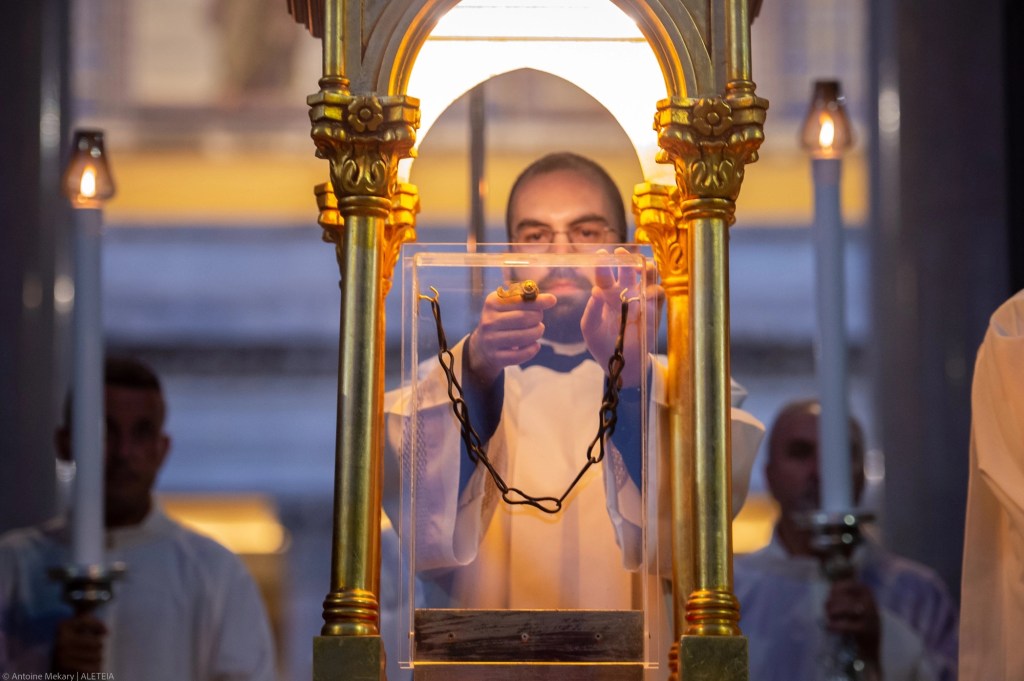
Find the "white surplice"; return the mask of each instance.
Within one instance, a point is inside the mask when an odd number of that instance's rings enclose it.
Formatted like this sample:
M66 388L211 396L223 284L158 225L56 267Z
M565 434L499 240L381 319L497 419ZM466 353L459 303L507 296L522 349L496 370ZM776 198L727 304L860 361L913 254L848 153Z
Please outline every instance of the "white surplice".
M478 467L460 495L458 482L461 451L458 421L453 416L444 375L437 363L425 363L415 391L404 387L385 396L386 458L385 508L393 519L399 517L398 473L404 452L408 475L415 468L415 567L431 607L628 609L638 607L632 571L640 567L643 514L640 491L613 444L608 443L608 459L588 471L558 514L550 515L526 506L505 504L483 467ZM533 495L559 496L580 469L588 446L597 431L605 372L596 362L588 359L566 373L539 366L506 368L501 422L487 444L487 454L507 483ZM734 408L732 429L734 512L742 504L763 426L747 413ZM656 363L648 419L648 438L656 443L664 408L663 365ZM462 342L453 348L456 377L461 382ZM660 547L665 563L669 547ZM648 559L649 571L657 564Z
M774 532L771 542L760 551L735 557L735 593L741 604L741 629L749 641L750 679L760 681L818 681L823 674L829 638L825 627L825 603L831 586L817 557L790 555ZM950 680L956 675L956 609L947 589L935 573L924 566L889 553L868 538L852 556L857 578L872 590L880 615L882 676L887 681Z
M221 545L178 524L155 506L140 525L106 531L105 561L124 563L127 572L113 584L114 599L95 612L108 628L102 670L114 681L141 679L151 681L275 681L275 657L268 619L260 593L240 559ZM65 517L40 526L12 531L0 538L0 644L0 666L5 672L49 673L57 623L71 615L71 607L62 599L62 586L48 576L48 570L70 564L69 533Z

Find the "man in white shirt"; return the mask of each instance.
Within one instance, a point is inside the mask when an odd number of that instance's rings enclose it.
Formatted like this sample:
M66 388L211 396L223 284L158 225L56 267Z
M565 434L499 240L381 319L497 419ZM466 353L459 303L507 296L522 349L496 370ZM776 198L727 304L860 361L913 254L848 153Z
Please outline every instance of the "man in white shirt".
M48 577L49 570L69 566L69 524L65 515L36 527L13 531L0 538L0 664L4 671L32 673L106 673L114 679L221 681L272 681L275 677L274 651L265 609L257 588L239 559L223 547L167 518L153 498L152 489L170 447L170 437L163 431L166 409L159 379L147 366L133 359L106 359L104 401L106 424L105 490L104 497L105 563L123 562L127 572L113 584L113 599L93 612L74 612L62 596L62 585ZM56 433L57 450L62 457L71 458L68 423Z
M887 681L939 678L948 681L956 678L957 612L946 587L931 569L889 553L867 536L852 556L856 575L830 583L823 575L805 518L820 507L818 436L820 405L813 399L786 404L777 417L769 434L766 477L771 493L780 505L780 515L770 545L754 554L735 556L735 592L741 604L741 628L749 641L751 678L767 681L817 681L827 666L830 645L841 635L855 639L868 672L874 672ZM851 419L851 451L855 498L859 498L864 486L864 436L859 424Z

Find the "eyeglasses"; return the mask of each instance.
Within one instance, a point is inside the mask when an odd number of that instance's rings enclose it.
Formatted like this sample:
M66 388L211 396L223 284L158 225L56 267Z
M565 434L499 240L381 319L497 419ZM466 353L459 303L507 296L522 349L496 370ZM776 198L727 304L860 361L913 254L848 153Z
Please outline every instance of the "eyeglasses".
M526 252L545 252L551 249L554 240L557 235L565 236L574 250L580 252L592 252L607 243L606 235L613 230L605 226L589 224L575 225L567 231L557 231L545 226L528 226L518 229L514 235L514 239L519 249Z

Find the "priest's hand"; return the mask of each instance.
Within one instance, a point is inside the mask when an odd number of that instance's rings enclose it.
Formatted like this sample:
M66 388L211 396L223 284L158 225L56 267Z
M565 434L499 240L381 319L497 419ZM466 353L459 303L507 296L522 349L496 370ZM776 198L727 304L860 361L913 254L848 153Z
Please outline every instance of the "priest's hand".
M497 292L491 292L485 299L479 323L467 340L465 349L467 361L465 365L479 386L490 387L505 367L521 364L536 355L540 347L538 341L544 333L543 315L545 311L556 304L556 296L540 292L534 300L525 300L520 296L499 296Z
M104 640L107 634L107 629L103 622L91 614L83 613L62 621L58 624L54 648L53 661L54 671L66 673L97 673L102 672Z
M657 273L652 262L646 262L645 267L600 267L595 269L595 283L581 321L581 328L586 345L594 358L608 372L608 362L615 350L621 320L622 296L630 299L639 297L641 281L644 283L644 299L630 302L627 313L627 323L623 345L623 355L625 362L621 376L621 387L638 387L643 379L646 365L646 357L641 357L641 339L645 340L648 352L653 350L656 337L656 327L664 297L662 287L657 283ZM642 336L640 322L640 304L645 305L645 322ZM630 253L627 249L619 247L614 250L617 255Z

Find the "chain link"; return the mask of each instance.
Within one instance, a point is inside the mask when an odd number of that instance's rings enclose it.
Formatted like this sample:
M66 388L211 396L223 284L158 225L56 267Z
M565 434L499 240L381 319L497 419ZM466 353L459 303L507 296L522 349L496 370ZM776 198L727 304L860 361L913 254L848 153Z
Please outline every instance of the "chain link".
M534 496L506 483L487 456L486 448L471 423L469 411L462 388L454 373L454 356L449 348L442 322L438 290L430 286L433 296L420 294L418 299L429 301L435 321L439 346L438 359L447 378L449 400L452 404L452 410L461 427L461 436L466 448L469 459L476 465L483 464L505 502L511 505L528 505L550 514L556 514L562 509L563 503L591 466L601 462L605 455L605 442L615 431L621 374L624 364L623 349L629 302L635 299L627 299L625 289L621 294L621 311L619 328L614 351L608 362L608 373L605 379L604 394L599 410L599 426L596 434L587 449L586 462L561 496Z

